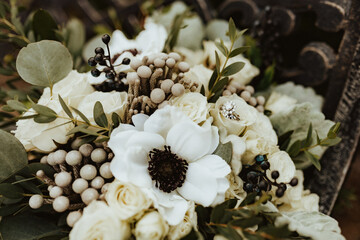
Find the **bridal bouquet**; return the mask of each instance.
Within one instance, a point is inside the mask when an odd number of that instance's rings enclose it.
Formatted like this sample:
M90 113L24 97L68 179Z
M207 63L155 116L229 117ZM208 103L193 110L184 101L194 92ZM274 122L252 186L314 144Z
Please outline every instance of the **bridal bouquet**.
M16 127L11 133L0 131L0 239L117 239L344 239L335 220L319 212L319 196L304 189L303 169L312 165L321 170L320 157L328 147L336 144L341 140L337 135L339 124L326 120L321 112L322 100L312 89L290 83L281 84L258 91L249 82L261 72L245 57L250 49L244 43L244 31L239 31L232 20L228 22L216 20L204 30L198 31L201 23L196 15L188 15L187 11L178 12L182 5L178 2L167 14L156 13L146 19L143 31L134 39L127 39L120 30L89 40L83 53L92 69L81 73L73 69L74 64L72 55L62 43L50 39L25 44L17 56L16 68L20 78L42 90L39 100L30 96L21 100L17 97L8 100L2 110L18 113ZM263 77L268 80L272 78L273 69L268 68ZM181 28L188 23L189 28Z

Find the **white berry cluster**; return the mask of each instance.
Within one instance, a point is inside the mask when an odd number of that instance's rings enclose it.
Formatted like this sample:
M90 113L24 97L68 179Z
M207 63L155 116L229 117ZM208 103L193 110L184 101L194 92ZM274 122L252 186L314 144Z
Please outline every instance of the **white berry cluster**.
M172 96L178 97L184 94L186 90L191 91L196 91L198 85L184 78L184 73L189 71L190 67L188 63L181 61L181 56L177 53L173 52L168 54L164 53L159 53L146 56L141 60L135 58L131 60L130 67L136 72L129 72L126 79L129 87L128 93L129 107L126 117L127 117L126 122L130 122L132 116L138 113L142 113L149 114L162 105L166 105Z
M42 157L41 163L50 165L55 169L56 173L52 176L47 176L43 170L37 171L36 176L48 185L48 189L50 198L45 198L40 195L34 195L29 200L29 206L34 209L40 208L44 204L52 204L53 208L56 212L64 212L68 210L77 210L69 213L67 220L68 225L72 227L77 220L81 217L81 210L92 201L103 198L109 184L113 180L113 176L110 170L110 162L114 155L110 149L103 144L81 144L81 139L75 139L71 144L71 148L66 150L60 149Z

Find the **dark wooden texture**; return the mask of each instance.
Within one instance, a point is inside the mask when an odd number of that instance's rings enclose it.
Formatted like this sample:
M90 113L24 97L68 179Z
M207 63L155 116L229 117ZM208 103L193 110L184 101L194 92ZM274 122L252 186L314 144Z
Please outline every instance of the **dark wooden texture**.
M219 6L219 16L226 19L233 17L239 27L248 27L255 38L259 39L261 50L265 52L276 52L268 55L275 59L279 58L276 77L282 81L294 81L301 84L312 86L321 92L325 97L324 111L327 117L341 123L341 129L339 135L344 139L340 144L329 149L322 158L322 172L313 171L308 187L320 196L320 208L323 213L330 214L344 180L357 146L360 135L360 45L360 1L354 0L329 0L325 1L313 0L227 0ZM272 28L270 33L266 33L270 26L275 26L276 32ZM285 55L292 51L296 52L289 57ZM265 64L270 64L271 58L267 63L265 58Z

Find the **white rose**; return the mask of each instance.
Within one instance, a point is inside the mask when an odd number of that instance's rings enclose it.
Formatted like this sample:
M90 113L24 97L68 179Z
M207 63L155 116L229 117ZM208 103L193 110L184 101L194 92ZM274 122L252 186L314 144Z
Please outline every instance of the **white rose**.
M266 171L268 179L272 179L271 176L271 172L276 170L277 171L278 171L280 175L278 179L277 178L277 182L282 182L287 183L291 181L291 180L295 175L296 168L292 160L286 151L279 151L274 153L267 156L268 157L268 161L270 164L270 170Z
M207 98L202 95L202 94L194 92L184 93L181 97L176 97L171 100L171 104L179 109L193 121L198 124L202 123L203 122L207 120L209 108Z
M171 226L167 237L169 240L173 240L180 239L189 234L193 228L197 231L197 215L195 209L195 204L194 202L190 202L189 207L182 222L181 221L178 225L172 226Z
M13 132L15 135L24 146L27 151L35 150L43 152L50 152L56 148L54 141L61 144L65 144L68 140L70 136L66 136L67 132L71 130L75 126L71 123L62 125L70 120L58 118L56 120L49 123L37 123L32 119L26 119L20 120L16 123L17 129ZM56 112L58 116L67 117L65 113L62 109L58 101L54 100L46 99L49 101L45 102L44 100L39 101L39 104L46 106L50 108ZM28 109L30 110L23 115L27 116L35 114L35 111L32 109Z
M225 195L225 199L227 200L236 198L241 201L245 198L247 194L246 193L243 189L243 180L237 175L235 175L232 171L227 177L230 184L230 186Z
M269 144L273 145L277 145L278 143L278 138L276 133L273 128L273 127L269 118L262 113L258 112L257 113L257 117L256 122L247 128L248 131L252 131L262 138ZM245 136L247 135L245 132Z
M184 79L188 79L191 80L192 83L197 83L198 85L198 89L196 89L200 92L202 86L204 86L205 92L205 96L208 96L209 92L208 87L209 81L213 72L212 70L207 68L203 65L195 65L194 67L190 68L190 70L184 74Z
M249 60L241 55L228 59L227 65L231 65L232 63L239 62L244 62L245 64L242 70L235 74L231 76L231 77L234 81L244 85L248 84L255 77L260 73L259 69L253 65L251 63ZM219 51L216 46L214 41L205 41L203 42L204 50L204 57L205 61L209 63L210 67L214 67L216 64L215 50L216 51L220 54L219 55L221 64L225 63L225 57L223 54L219 53ZM225 45L229 48L230 43L225 41Z
M222 139L221 138L221 142L224 144L228 142L231 142L232 144L232 153L231 166L232 172L236 175L238 175L240 172L242 168L241 158L244 153L246 149L246 144L243 138L241 138L235 135L229 135Z
M131 236L130 228L129 224L121 220L116 212L105 203L101 201L93 201L84 209L82 217L77 221L71 231L69 236L71 240L120 240L127 239Z
M298 184L294 187L290 186L288 188L285 192L284 196L280 198L274 196L273 201L275 204L280 205L279 208L280 211L319 211L319 197L317 194L311 193L307 190L304 191L303 180L304 182L304 176L302 170L296 170L295 176L298 180Z
M235 94L224 97L220 97L215 104L215 105L210 111L210 115L214 117L214 125L222 129L226 129L228 134L239 135L245 131L247 127L248 127L255 123L257 118L257 110L253 107L247 104L242 98ZM233 111L230 115L235 116L239 119L231 119L225 114Z
M66 136L66 133L74 127L72 123L62 125L70 120L68 119L63 119L59 118L54 121L49 123L37 123L32 119L27 119L19 120L16 124L17 128L14 132L16 136L24 146L27 151L34 150L49 152L57 148L53 141L53 140L61 144L65 144L68 140L70 136ZM37 104L47 106L56 112L58 116L69 118L63 110L58 99L59 94L63 98L64 102L69 106L77 108L83 97L95 91L87 81L86 74L81 74L76 71L71 71L64 79L54 84L51 97L50 88L45 88L43 93ZM35 114L35 110L31 109L23 115L27 116Z
M111 92L95 92L85 97L81 102L78 109L81 112L93 123L95 122L93 116L93 111L95 104L98 100L102 104L104 111L108 118L111 118L111 114L114 112L118 114L123 120L126 107L128 103L127 98L127 92L119 92L113 91Z
M134 185L130 183L123 183L117 180L116 180L110 184L106 193L105 198L108 204L116 213L122 220L130 220L138 218L143 214L143 212L149 208L152 202L141 190L141 189Z
M204 59L204 53L202 49L194 51L184 47L176 47L175 46L174 51L178 52L191 67L193 67L196 65L202 64ZM209 70L211 71L210 68Z
M133 234L134 234L137 240L149 240L147 239L157 240L164 239L167 234L169 230L169 227L165 221L157 211L153 211L146 214L137 222L134 231L133 229Z
M292 108L297 102L297 100L293 98L286 95L281 94L273 91L266 103L265 108L267 110L269 110L273 113L271 114L276 114L282 111L286 111Z

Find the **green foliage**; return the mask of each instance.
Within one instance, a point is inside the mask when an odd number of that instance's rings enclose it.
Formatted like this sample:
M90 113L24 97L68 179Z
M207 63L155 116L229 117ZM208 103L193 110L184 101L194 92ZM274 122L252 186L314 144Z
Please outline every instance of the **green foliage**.
M186 17L188 17L189 13L189 11L187 10L180 14L176 15L176 16L173 21L171 28L171 30L165 43L164 49L163 51L167 52L171 52L175 45L176 45L180 30L186 27L187 26L183 26L183 22Z
M65 78L72 69L73 64L72 62L72 58L68 50L61 43L54 41L46 40L30 44L21 50L18 55L16 63L18 73L25 81L29 83L37 86L52 87L55 83Z
M27 165L28 160L26 152L22 144L12 135L4 131L0 130L0 182L4 182L3 181L22 169Z
M238 33L234 22L231 18L229 22L227 35L230 37L231 45L229 49L226 47L222 39L218 42L214 42L216 46L219 50L225 57L225 63L221 64L219 56L216 50L215 52L216 62L216 67L209 81L208 87L209 91L208 102L215 102L220 97L225 86L229 83L230 79L229 77L237 73L244 67L245 63L241 62L235 62L229 65L227 65L229 59L238 55L246 51L246 47L236 48L238 49L233 49L235 42L244 34L245 30Z
M57 24L52 17L47 11L40 9L35 12L32 20L33 30L35 34L35 38L37 39L58 40L57 35L56 37L56 32L58 29Z
M265 69L264 74L262 78L256 88L258 91L265 90L269 88L273 82L275 73L275 65L276 67L275 61L273 64L269 66Z
M221 141L216 149L213 154L220 156L223 159L229 164L231 163L232 157L232 151L233 147L231 142L226 142L228 143L222 144Z

